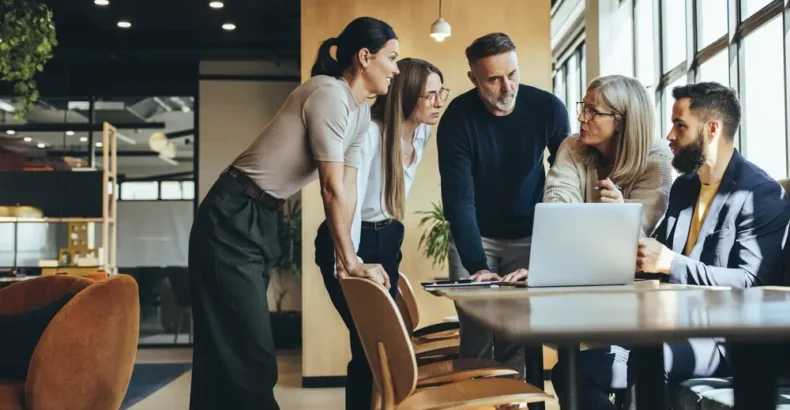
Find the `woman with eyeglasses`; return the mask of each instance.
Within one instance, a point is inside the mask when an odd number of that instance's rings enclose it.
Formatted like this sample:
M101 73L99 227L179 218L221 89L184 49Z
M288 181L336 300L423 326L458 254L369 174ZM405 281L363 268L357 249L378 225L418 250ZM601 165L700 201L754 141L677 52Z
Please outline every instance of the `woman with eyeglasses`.
M672 155L666 143L655 136L655 117L652 99L645 88L636 79L619 75L598 77L590 83L583 101L577 103L578 120L580 124L580 133L567 137L560 146L554 164L548 173L544 189L543 203L612 203L639 202L643 204L641 236L650 235L666 209L673 179L672 168ZM528 271L521 269L505 276L503 280L512 282L527 279Z
M666 143L655 137L655 118L652 99L645 88L635 79L618 75L598 77L590 83L583 101L577 104L580 134L567 137L560 147L553 167L549 170L545 186L543 202L566 203L596 202L607 203L639 202L643 204L641 235L650 235L666 209L673 179L672 170L672 156ZM595 396L625 388L625 380L607 379L594 371L610 369L617 362L627 362L630 351L618 345L588 350L581 355L579 368L583 369L579 390L582 403L601 403L598 399L609 400ZM551 377L562 409L566 407L567 393L561 389L569 375L564 374L558 364L552 371ZM520 270L503 277L505 281L525 280L529 273L525 270ZM595 385L596 389L586 388Z
M357 206L353 222L351 235L359 258L365 263L380 263L389 276L390 286L389 291L394 300L398 290L399 267L404 231L405 203L431 132L431 127L438 123L443 102L447 101L449 90L443 88L443 76L438 68L425 60L406 58L397 62L400 74L394 78L389 93L378 98L371 108L372 123L361 148L363 159L359 174ZM349 329L352 358L348 365L346 385L346 409L369 409L371 404L372 375L336 274L343 266L336 263L333 244L325 221L319 228L315 241L316 251L315 261L321 270L327 291L335 307Z

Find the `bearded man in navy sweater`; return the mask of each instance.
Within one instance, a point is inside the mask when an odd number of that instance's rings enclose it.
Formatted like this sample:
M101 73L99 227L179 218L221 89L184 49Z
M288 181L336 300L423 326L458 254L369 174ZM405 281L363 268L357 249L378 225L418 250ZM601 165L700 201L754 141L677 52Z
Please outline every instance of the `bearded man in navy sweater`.
M518 60L513 42L506 34L492 33L477 39L465 50L470 68L468 75L475 88L457 97L449 104L438 127L437 140L443 204L452 235L449 257L451 279L500 280L499 274L503 275L528 267L534 211L536 205L542 198L545 179L544 152L548 148L550 165L563 139L570 133L569 117L564 104L551 93L519 83ZM470 320L459 309L461 358L491 358L519 370L520 377L524 377L523 348L497 339L492 332Z

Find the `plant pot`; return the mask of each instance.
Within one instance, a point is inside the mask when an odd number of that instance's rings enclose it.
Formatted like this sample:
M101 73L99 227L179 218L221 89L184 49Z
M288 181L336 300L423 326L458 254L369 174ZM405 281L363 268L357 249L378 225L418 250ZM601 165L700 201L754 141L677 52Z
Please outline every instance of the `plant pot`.
M284 311L282 312L270 312L271 324L275 348L285 350L298 348L302 346L302 311Z

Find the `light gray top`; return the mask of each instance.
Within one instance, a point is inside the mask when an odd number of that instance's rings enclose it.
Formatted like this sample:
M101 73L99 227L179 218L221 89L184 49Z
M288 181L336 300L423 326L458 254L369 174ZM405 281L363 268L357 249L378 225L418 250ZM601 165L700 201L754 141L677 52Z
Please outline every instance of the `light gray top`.
M724 337L730 340L755 341L790 339L790 289L764 288L732 289L713 289L697 287L682 289L662 289L650 291L568 293L519 298L461 300L457 302L460 309L474 320L515 342L524 343L649 343L677 341L697 337Z
M357 103L349 85L344 79L321 75L313 77L298 87L289 95L281 109L250 146L235 159L232 165L242 170L262 189L274 197L286 199L317 178L317 161L340 162L348 166L358 169L361 161L361 142L366 137L370 123L370 109L367 101Z

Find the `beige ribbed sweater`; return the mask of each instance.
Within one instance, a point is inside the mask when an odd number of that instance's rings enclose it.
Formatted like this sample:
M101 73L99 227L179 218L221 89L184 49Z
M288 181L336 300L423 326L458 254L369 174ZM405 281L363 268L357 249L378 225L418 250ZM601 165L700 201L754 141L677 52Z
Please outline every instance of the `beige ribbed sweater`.
M548 173L545 185L543 202L566 203L599 202L600 195L592 188L598 184L597 167L585 165L582 161L580 155L581 144L578 135L573 135L566 138L559 148L554 164ZM641 177L632 185L623 187L622 191L625 202L639 202L643 204L642 236L649 236L666 210L670 188L673 182L672 167L672 155L666 144L661 141L656 141L649 154L647 168Z

